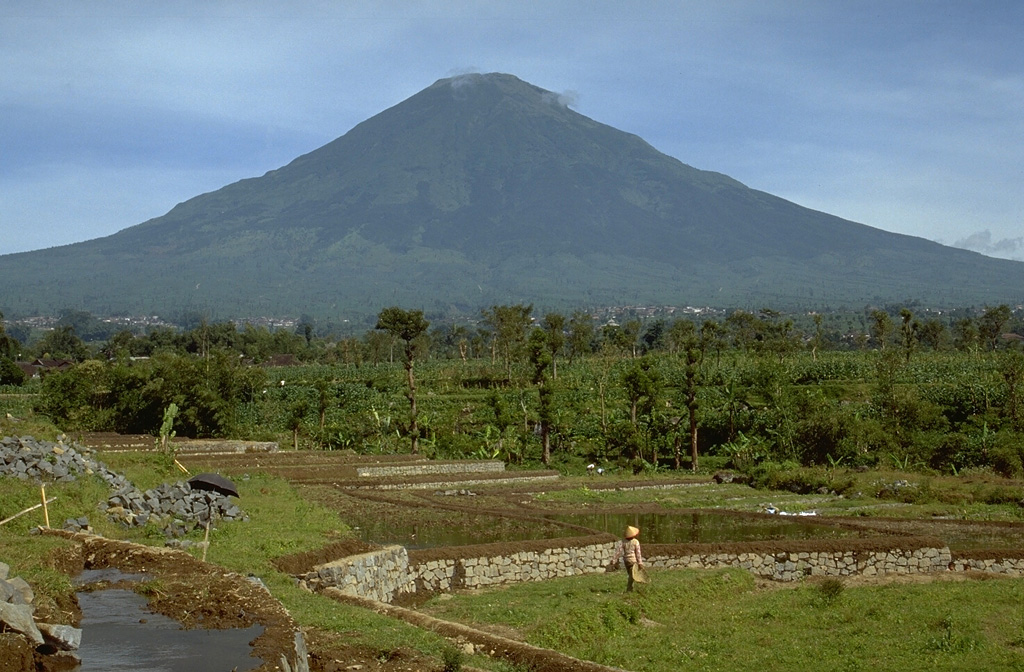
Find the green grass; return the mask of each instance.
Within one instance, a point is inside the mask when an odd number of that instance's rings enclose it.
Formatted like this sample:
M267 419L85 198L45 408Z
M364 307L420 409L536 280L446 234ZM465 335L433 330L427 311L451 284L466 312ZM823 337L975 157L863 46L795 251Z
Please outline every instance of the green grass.
M392 619L300 590L292 577L276 570L271 560L284 555L317 549L350 533L348 527L334 512L306 502L286 481L257 471L248 479L234 479L240 490L239 506L250 516L249 522L220 522L211 529L207 560L241 574L259 576L301 626L320 628L343 635L347 644L356 643L381 651L383 656L404 646L440 658L448 643L444 638ZM32 584L39 600L50 601L72 590L68 576L52 568L48 559L56 549L72 545L68 540L32 534L34 529L45 524L41 508L0 527L0 559L11 566L12 574L23 577ZM58 497L49 507L51 527L61 527L65 519L86 515L97 532L106 537L162 546L165 538L155 526L129 529L109 522L96 508L109 494L106 484L95 476L64 484L49 484L46 489L47 497ZM144 489L182 478L169 457L153 453L107 453L100 459ZM0 481L0 513L16 512L40 502L40 484L3 477ZM202 541L203 530L195 530L187 537L193 541ZM202 550L195 546L189 551L200 558Z
M597 575L521 585L473 594L460 594L429 602L427 608L438 617L469 623L499 625L519 631L533 644L632 670L959 670L1024 670L1024 580L941 582L917 585L858 586L808 583L765 590L744 571L653 571L653 583L626 595L624 574ZM337 513L306 501L284 480L255 470L246 478L234 475L249 522L220 522L211 529L207 560L234 572L258 575L302 626L321 628L347 641L385 652L408 647L442 660L449 644L438 635L300 590L291 577L274 569L273 558L314 549L351 533ZM933 478L929 485L937 500L929 504L876 500L866 489L862 497L839 497L756 490L740 484L713 484L629 491L592 490L594 478L566 479L577 487L544 495L543 499L623 505L657 502L668 508L723 508L752 511L769 502L787 510L815 509L838 514L925 517L940 507L943 492L989 486L982 480ZM71 590L67 577L49 566L46 558L67 541L29 534L44 521L40 509L0 527L0 558L33 584L42 601ZM96 506L109 495L105 484L96 477L47 486L47 495L58 497L49 507L51 525L58 528L65 519L85 515L102 535L162 546L164 538L157 528L127 529L106 521ZM168 456L156 454L101 454L99 458L143 488L184 478ZM6 516L40 502L39 484L8 479L0 481L0 509ZM959 510L962 518L1020 520L1018 506L974 504ZM864 483L902 478L922 480L922 475L875 472L863 475ZM464 664L502 671L508 665L472 655ZM636 484L657 484L658 478L637 477ZM203 530L195 530L189 538L200 542Z
M951 518L965 520L1024 521L1024 509L1016 503L1021 497L1020 482L986 477L971 480L963 477L924 475L919 473L874 470L862 473L843 470L835 478L853 480L853 485L845 495L819 494L804 495L786 491L754 489L744 484L718 484L705 482L666 489L599 490L600 479L588 478L565 479L576 487L539 495L537 499L564 503L568 502L619 505L658 503L667 508L695 508L758 511L768 504L793 512L813 510L822 515L913 518ZM913 485L906 500L877 498L884 485L906 480ZM658 479L637 480L636 485L657 484Z
M794 587L760 589L752 576L740 570L700 571L653 571L651 583L630 594L624 593L624 577L621 573L567 578L433 600L423 607L436 617L480 625L499 625L517 630L532 644L559 650L573 656L640 672L673 672L680 669L729 672L785 670L986 670L1024 670L1024 580L1012 579L850 587L835 591L808 582Z

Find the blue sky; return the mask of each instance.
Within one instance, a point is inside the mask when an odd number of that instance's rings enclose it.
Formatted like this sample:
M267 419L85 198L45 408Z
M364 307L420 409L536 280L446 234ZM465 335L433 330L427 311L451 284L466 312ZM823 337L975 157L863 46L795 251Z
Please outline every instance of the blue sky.
M508 72L538 86L570 96L578 113L642 137L657 149L697 168L723 172L747 185L856 222L1024 261L1024 10L1023 2L867 1L602 2L598 1L244 2L136 2L7 0L0 10L0 255L103 237L162 214L187 198L269 171L342 135L358 123L445 77L467 72Z

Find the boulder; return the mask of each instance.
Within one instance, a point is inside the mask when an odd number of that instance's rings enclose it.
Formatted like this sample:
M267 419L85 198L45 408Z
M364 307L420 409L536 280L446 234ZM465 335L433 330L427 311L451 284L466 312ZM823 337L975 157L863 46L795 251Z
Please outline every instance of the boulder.
M57 625L45 623L39 623L37 626L45 641L47 643L62 651L75 651L80 647L82 634L82 630L68 625Z
M0 602L0 622L8 629L19 633L25 636L35 645L44 644L44 639L33 619L33 608L27 604L15 604Z

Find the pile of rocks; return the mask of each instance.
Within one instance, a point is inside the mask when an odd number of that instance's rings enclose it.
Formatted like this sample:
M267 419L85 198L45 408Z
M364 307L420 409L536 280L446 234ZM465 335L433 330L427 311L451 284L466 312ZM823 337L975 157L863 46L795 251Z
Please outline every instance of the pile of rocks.
M24 658L23 664L20 669L36 669L36 665L29 663L37 656L54 656L68 659L68 666L60 665L60 669L69 669L78 662L77 656L71 653L79 648L81 641L81 630L68 625L58 625L46 623L37 623L34 618L34 594L30 585L20 577L9 578L10 566L0 561L0 631L9 631L17 634L19 641L8 644L5 648L9 655ZM18 661L4 661L9 664Z
M213 491L194 489L186 480L164 485L142 492L122 475L118 474L96 459L89 448L70 442L63 435L55 443L27 437L6 437L0 440L0 475L43 482L67 482L84 475L97 475L107 483L112 493L98 508L111 519L127 526L159 525L168 538L182 537L191 530L215 520L230 520L247 521L248 517L225 495ZM89 520L85 516L66 520L63 528L76 532L89 530Z
M76 448L66 445L62 439L55 443L37 440L32 437L26 437L5 437L0 440L0 474L11 476L24 480L39 480L55 482L67 482L75 480L80 475L93 473L97 468L97 463L88 456L88 448Z
M161 525L167 537L181 537L198 525L204 525L218 519L248 521L248 517L225 495L214 491L193 489L188 482L181 481L171 484L165 484L143 492L132 486L117 490L106 502L105 512L111 519L119 521L129 526L142 526L152 522Z

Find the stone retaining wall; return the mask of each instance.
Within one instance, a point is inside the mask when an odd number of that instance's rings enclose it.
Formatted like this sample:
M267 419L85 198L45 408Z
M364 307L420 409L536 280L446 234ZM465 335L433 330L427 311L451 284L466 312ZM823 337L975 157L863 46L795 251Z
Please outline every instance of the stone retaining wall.
M317 566L312 572L303 577L306 587L316 591L328 587L334 587L344 594L368 598L381 602L390 603L396 596L416 591L412 581L407 550L403 546L387 546L380 550L348 557Z
M611 561L615 546L614 542L593 545L563 548L557 547L539 550L525 550L507 554L459 558L442 558L427 560L410 566L409 571L417 591L442 592L450 590L543 580L583 574L603 573Z
M950 570L963 572L968 571L979 571L998 574L1003 574L1015 577L1024 577L1024 558L1020 557L954 557L950 565Z
M301 578L306 588L316 591L334 586L344 593L390 603L399 595L418 592L439 592L607 572L617 542L590 538L566 539L536 542L521 542L519 551L504 544L407 552L402 546L394 546L321 565ZM741 551L710 545L650 546L644 565L659 569L739 567L768 580L793 581L812 576L866 576L980 570L1024 576L1024 559L953 559L950 550L935 539L911 537L898 539L865 539L836 543L797 542L789 551L770 543L746 545Z
M653 556L645 563L652 567L669 568L692 568L737 567L742 568L760 577L780 581L794 581L810 576L832 576L837 577L857 575L870 576L890 574L913 574L946 571L951 564L951 554L948 548L882 549L870 551L810 551L767 553L718 553L686 555L677 557Z
M355 469L359 477L384 477L435 474L478 473L496 473L505 471L505 462L498 461L474 462L434 462L406 465L360 466Z
M363 485L351 482L340 482L335 485L340 488L372 490L399 490L464 488L471 485L486 485L518 483L554 482L560 479L558 474L551 475L517 476L498 479L489 478L479 479L460 479L456 481L437 480L418 482L397 482L393 483L379 482Z

